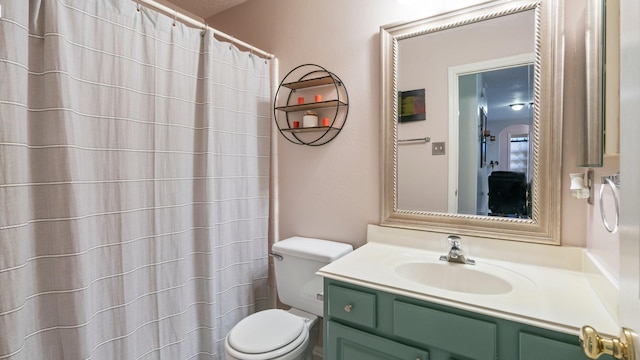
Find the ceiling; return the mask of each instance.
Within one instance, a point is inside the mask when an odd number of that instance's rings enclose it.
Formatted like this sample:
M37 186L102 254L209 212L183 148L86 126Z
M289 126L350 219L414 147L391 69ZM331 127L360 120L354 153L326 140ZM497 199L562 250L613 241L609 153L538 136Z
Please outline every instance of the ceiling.
M533 65L520 66L489 71L482 73L482 79L487 91L488 121L511 120L522 118L529 118L532 114L532 110L530 104L533 100ZM525 108L520 111L513 111L509 105L514 103L525 103Z
M248 0L167 0L170 2L183 9L204 19L206 19L216 14L247 1Z

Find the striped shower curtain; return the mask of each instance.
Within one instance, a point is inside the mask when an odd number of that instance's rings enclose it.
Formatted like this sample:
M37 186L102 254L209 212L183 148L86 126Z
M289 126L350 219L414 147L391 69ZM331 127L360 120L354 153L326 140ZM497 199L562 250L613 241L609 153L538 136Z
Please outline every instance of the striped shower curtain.
M267 306L267 243L269 200L270 94L269 61L214 39L212 32L190 28L128 0L3 0L0 22L0 359L48 360L53 359L222 359L225 333L244 316Z

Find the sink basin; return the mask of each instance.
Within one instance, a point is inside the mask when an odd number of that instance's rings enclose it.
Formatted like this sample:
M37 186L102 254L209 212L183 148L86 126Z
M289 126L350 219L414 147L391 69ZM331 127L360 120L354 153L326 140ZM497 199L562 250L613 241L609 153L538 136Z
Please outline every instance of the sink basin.
M467 265L444 262L409 262L398 265L395 269L396 274L403 278L417 283L423 285L451 291L475 294L495 295L508 293L513 290L513 285L505 279L511 277L510 274L503 276L491 273L493 269L487 269L490 271L483 271L487 267L475 267L478 265Z

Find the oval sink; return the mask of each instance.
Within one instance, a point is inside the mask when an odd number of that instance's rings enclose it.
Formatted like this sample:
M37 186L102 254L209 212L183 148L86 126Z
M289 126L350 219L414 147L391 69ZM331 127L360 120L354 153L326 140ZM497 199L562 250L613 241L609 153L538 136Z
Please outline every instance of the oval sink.
M475 269L470 265L457 264L445 262L412 262L401 264L394 269L398 275L408 280L424 285L451 291L478 294L489 294L493 295L509 293L513 290L513 286L509 282L498 276L490 273Z

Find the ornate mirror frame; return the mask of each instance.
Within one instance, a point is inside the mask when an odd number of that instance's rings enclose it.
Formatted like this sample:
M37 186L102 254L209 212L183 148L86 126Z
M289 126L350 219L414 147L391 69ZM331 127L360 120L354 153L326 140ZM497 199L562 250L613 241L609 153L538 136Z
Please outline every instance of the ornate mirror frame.
M381 52L382 99L381 104L382 153L383 163L381 170L381 225L395 227L502 239L550 244L560 244L561 208L561 192L563 75L564 48L563 33L563 14L562 3L558 0L498 0L419 20L382 26L380 30ZM535 10L534 110L533 114L533 161L531 219L524 219L403 210L398 208L397 187L398 124L396 120L398 113L398 40L431 33L528 10Z

